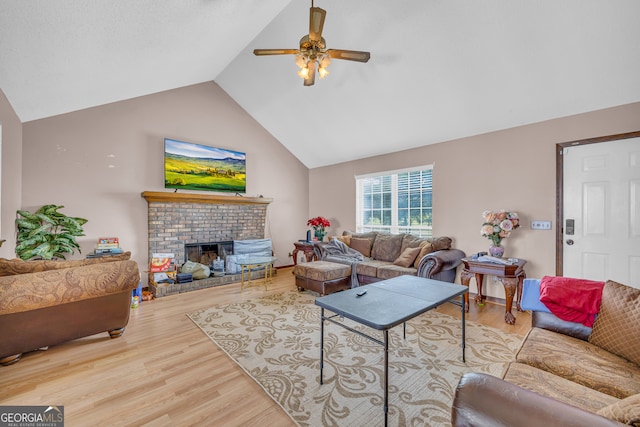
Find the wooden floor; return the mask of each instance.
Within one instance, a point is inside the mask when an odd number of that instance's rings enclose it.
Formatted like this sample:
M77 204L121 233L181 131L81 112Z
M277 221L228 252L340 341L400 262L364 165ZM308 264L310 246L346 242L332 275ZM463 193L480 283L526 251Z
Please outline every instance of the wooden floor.
M281 408L269 398L259 386L235 364L187 318L185 314L204 308L254 298L262 295L296 289L290 267L279 270L268 290L258 287L241 290L239 283L176 295L145 302L131 312L131 319L122 338L111 339L104 333L24 355L22 361L7 367L0 367L0 405L64 405L66 426L83 426L145 425L154 426L295 426ZM530 314L513 311L518 320L514 326L504 324L504 305L488 302L480 307L472 302L468 319L524 336L530 325ZM456 316L460 316L459 307L446 304L437 310Z

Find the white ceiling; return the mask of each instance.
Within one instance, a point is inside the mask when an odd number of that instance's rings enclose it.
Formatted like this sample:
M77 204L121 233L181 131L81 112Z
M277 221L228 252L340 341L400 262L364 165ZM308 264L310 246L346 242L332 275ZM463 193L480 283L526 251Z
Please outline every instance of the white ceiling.
M0 86L23 122L188 85L214 80L266 129L308 167L313 168L550 119L640 101L640 1L636 0L349 0L315 0L315 6L328 10L323 34L329 48L371 51L369 63L334 60L329 68L331 74L311 87L303 87L292 56L254 57L254 48L297 48L300 37L308 33L309 0L0 0Z

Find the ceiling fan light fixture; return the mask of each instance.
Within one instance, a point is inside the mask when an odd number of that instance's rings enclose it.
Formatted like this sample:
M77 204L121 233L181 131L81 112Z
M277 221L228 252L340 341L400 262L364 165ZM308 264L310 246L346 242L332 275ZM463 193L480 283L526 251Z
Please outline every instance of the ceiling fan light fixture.
M299 55L296 55L296 66L300 67L298 68L303 68L307 67L308 59L305 55L301 54L297 54Z
M301 68L300 69L297 74L300 77L303 79L308 79L309 77L309 68L306 66L305 66Z
M331 73L324 67L320 66L318 70L320 79L322 79L326 77L326 76Z
M370 52L344 50L340 49L327 49L325 40L322 35L326 11L320 8L315 8L312 0L310 12L309 34L303 36L300 40L299 49L254 49L253 53L258 56L269 55L294 54L297 67L299 68L298 75L304 79L304 86L312 86L314 83L316 71L322 79L329 74L328 67L332 59L340 59L361 62L367 62L370 56Z

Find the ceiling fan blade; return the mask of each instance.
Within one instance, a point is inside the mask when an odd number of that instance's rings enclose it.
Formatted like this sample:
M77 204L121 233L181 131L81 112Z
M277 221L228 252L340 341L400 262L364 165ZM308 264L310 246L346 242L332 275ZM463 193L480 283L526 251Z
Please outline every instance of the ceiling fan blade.
M370 52L358 51L347 50L335 49L328 49L327 52L331 58L355 61L367 63L370 58Z
M321 38L325 19L326 15L326 11L320 8L316 7L310 7L310 18L309 39L313 41L319 41Z
M314 85L315 81L316 68L316 64L315 61L310 61L308 65L309 71L308 77L304 80L304 86L310 86Z
M253 53L257 56L270 55L295 54L299 52L297 49L254 49Z

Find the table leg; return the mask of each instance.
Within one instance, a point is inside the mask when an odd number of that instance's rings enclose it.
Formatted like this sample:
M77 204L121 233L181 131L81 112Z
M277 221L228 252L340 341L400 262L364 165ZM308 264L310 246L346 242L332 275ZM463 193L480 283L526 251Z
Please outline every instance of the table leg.
M500 278L499 280L503 283L505 290L506 301L505 314L505 322L511 325L515 324L516 319L512 313L512 309L513 301L517 286L518 280L517 278Z
M465 296L469 296L467 294L460 298L462 299L461 303L463 304L461 309L462 329L462 359L463 363L466 363L465 356L465 344L466 340L465 333L466 324L465 319L465 311L464 307L465 301Z
M472 273L465 269L463 269L461 273L461 281L463 286L469 287L470 283L470 279L475 276ZM464 311L468 312L469 310L469 296L468 292L464 294Z
M389 342L389 331L385 329L384 334L384 423L385 427L388 425L388 364Z
M483 296L482 292L483 284L483 280L484 274L479 273L475 273L474 275L476 280L478 290L478 294L476 295L475 300L477 304L481 304L485 300L485 296Z
M294 267L295 266L297 265L297 255L299 251L299 249L295 248L292 253Z
M519 311L523 311L521 308L521 303L523 287L523 280L527 277L525 276L527 275L523 274L522 275L518 277L516 304L518 312Z
M325 318L324 313L324 308L321 307L321 311L320 322L321 322L320 329L320 333L321 337L320 342L320 381L319 381L322 386L323 383L323 353L324 355L323 349L324 327L324 322Z

